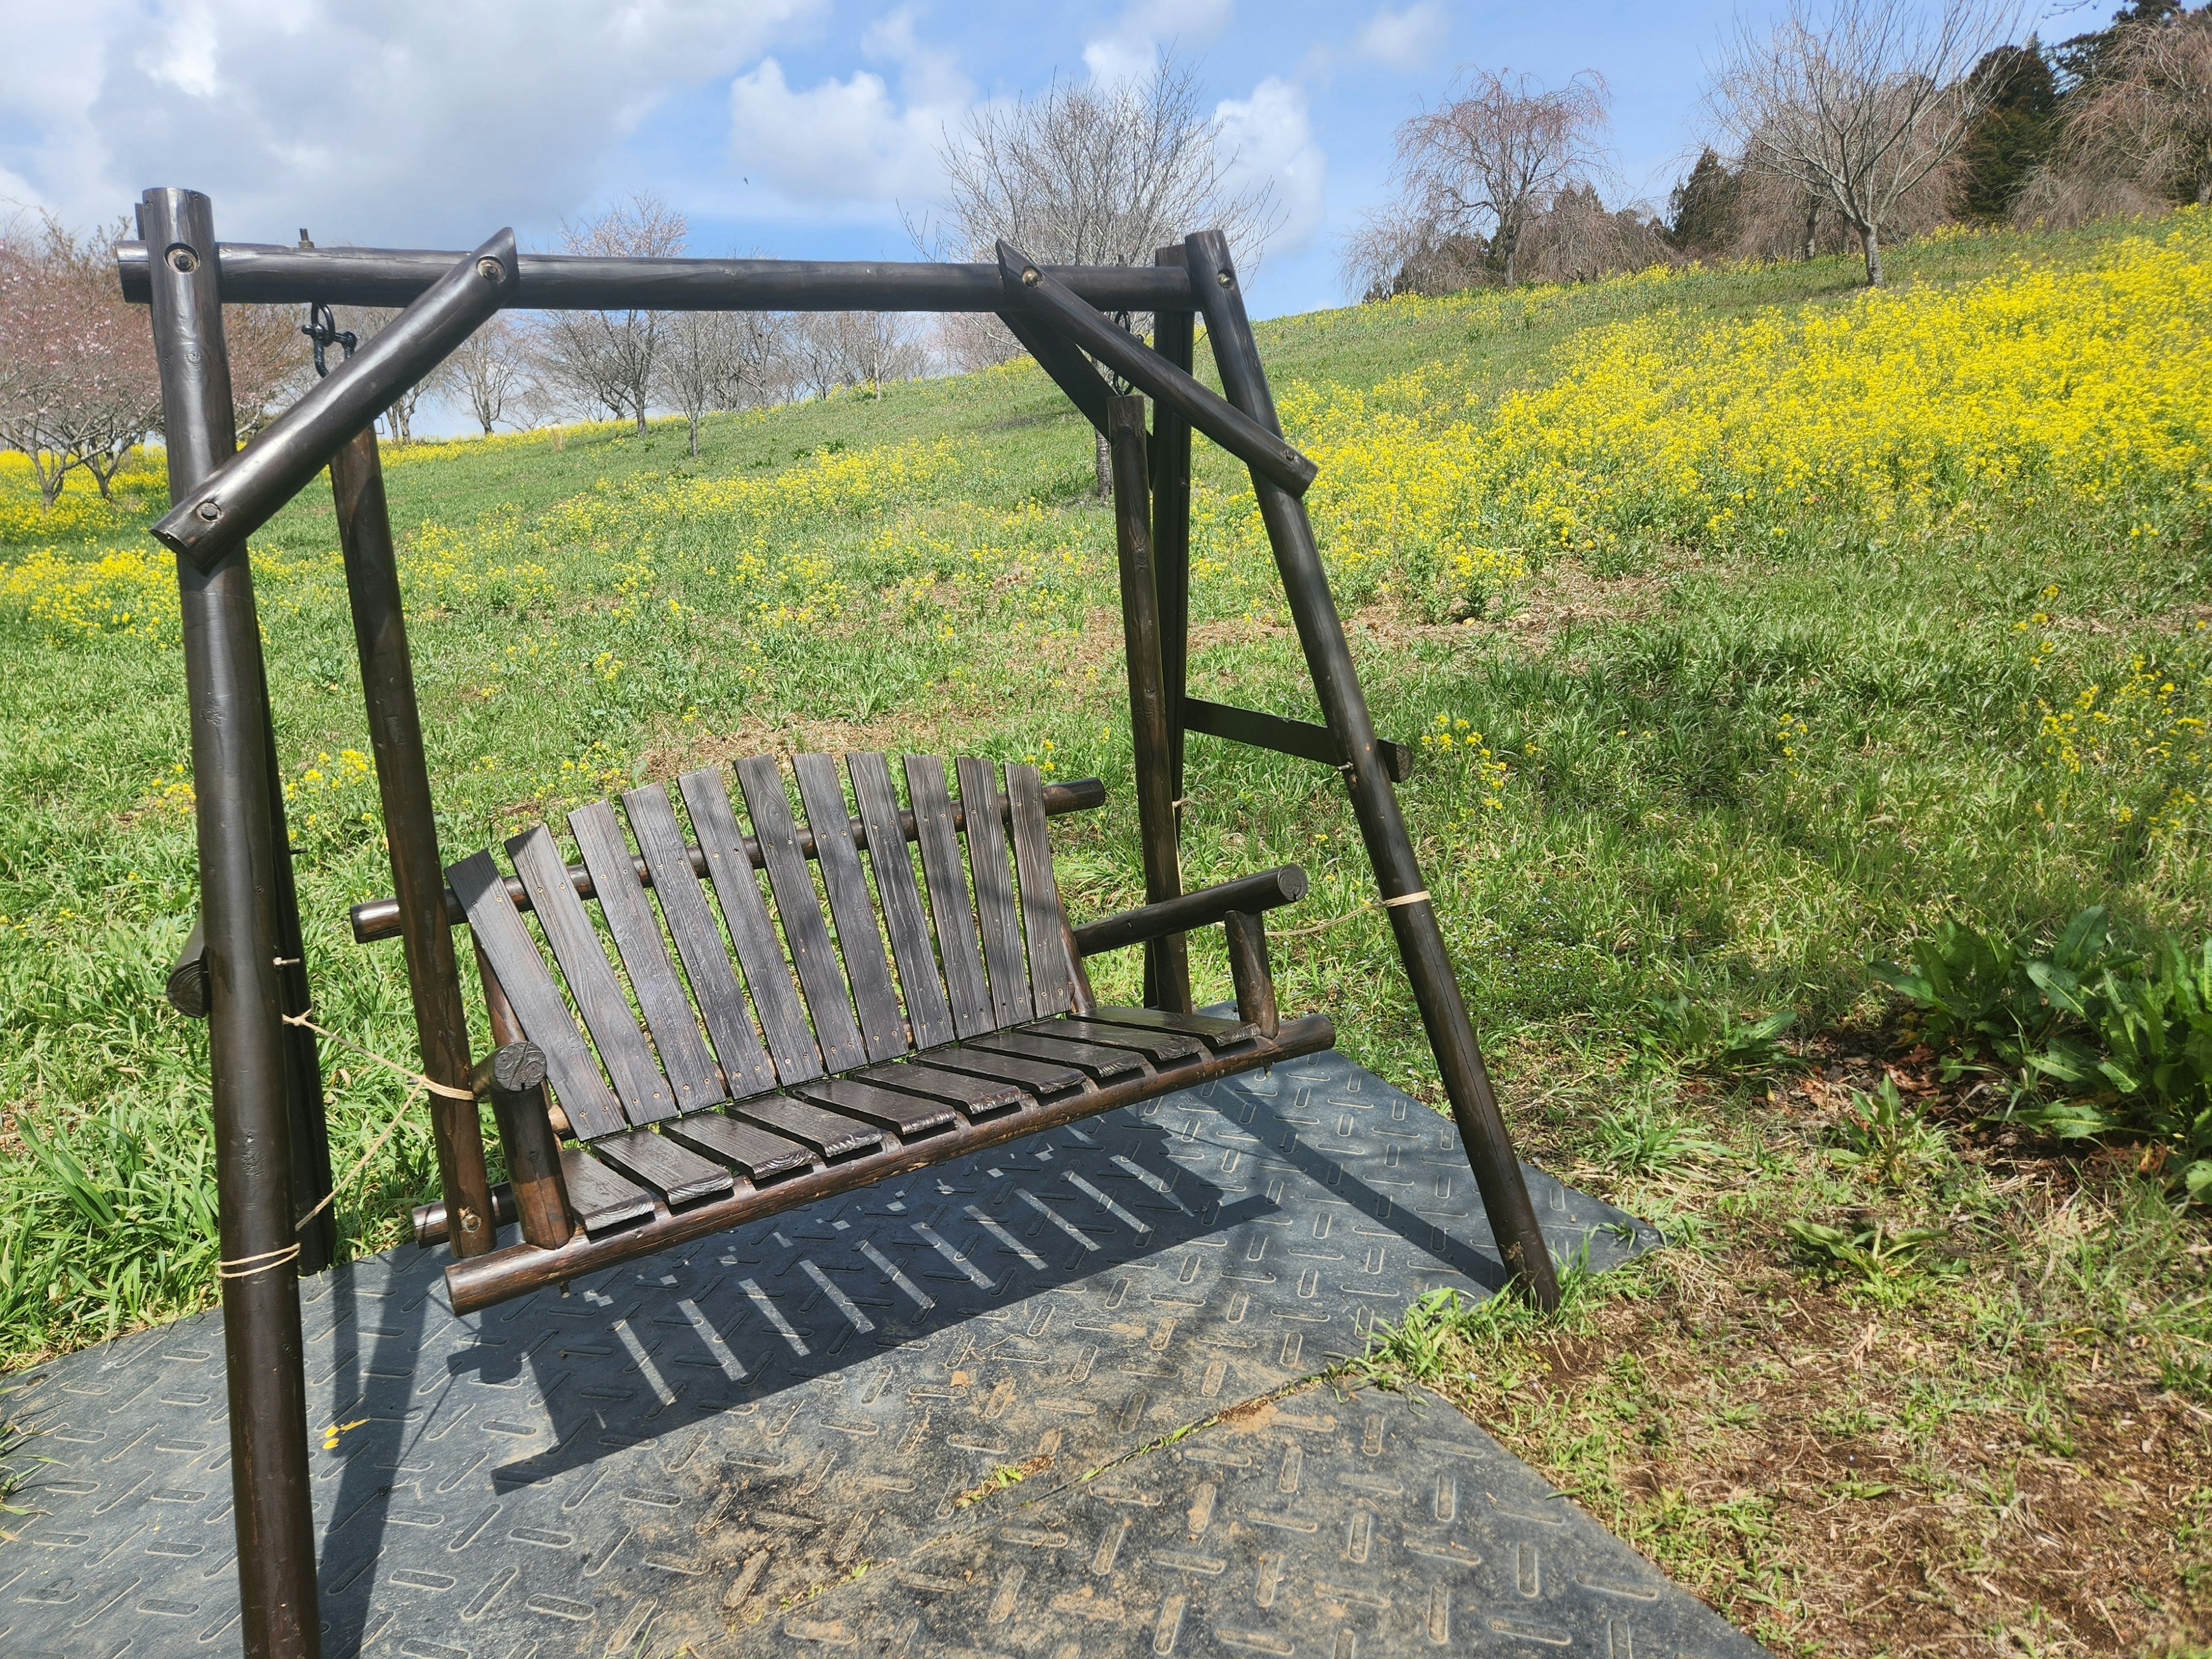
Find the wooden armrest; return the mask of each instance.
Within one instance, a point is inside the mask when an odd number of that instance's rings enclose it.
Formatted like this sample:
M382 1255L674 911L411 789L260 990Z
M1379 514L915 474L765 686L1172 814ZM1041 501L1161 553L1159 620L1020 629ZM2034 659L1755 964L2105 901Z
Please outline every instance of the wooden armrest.
M1231 912L1254 915L1299 900L1307 891L1308 881L1302 867L1291 864L1108 916L1073 930L1079 953L1085 957L1176 933L1191 932L1224 921Z

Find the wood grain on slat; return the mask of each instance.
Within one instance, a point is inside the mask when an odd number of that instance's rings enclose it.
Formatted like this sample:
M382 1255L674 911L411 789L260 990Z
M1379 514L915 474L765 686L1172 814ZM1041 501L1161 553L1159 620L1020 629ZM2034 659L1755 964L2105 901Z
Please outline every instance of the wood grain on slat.
M1004 823L1001 818L997 766L989 761L963 757L957 761L968 846L995 1024L1001 1028L1030 1019L1035 1012L1023 947L1020 915L1016 904Z
M1078 1067L1091 1077L1103 1081L1120 1078L1144 1069L1141 1057L1133 1051L1079 1041L1004 1030L975 1038L969 1045L1003 1054L1046 1060L1056 1060Z
M820 901L797 840L797 830L784 790L781 770L773 757L740 757L734 764L757 843L763 852L787 945L805 997L823 1060L831 1073L866 1063L868 1058L832 947Z
M776 1074L754 1027L727 951L691 864L688 849L665 789L656 784L623 793L624 810L650 872L663 914L714 1045L731 1096L739 1097L771 1090Z
M664 1125L663 1134L699 1153L741 1170L757 1185L814 1167L816 1157L811 1149L720 1112L708 1112Z
M761 1024L778 1078L787 1084L823 1075L823 1060L761 894L757 880L718 769L708 768L682 775L679 783Z
M1099 1045L1128 1049L1145 1055L1160 1068L1209 1054L1208 1047L1196 1036L1164 1030L1151 1030L1085 1018L1063 1018L1038 1022L1016 1029L1024 1033L1055 1038L1069 1038Z
M1261 1036L1255 1025L1243 1020L1200 1013L1182 1013L1143 1008L1103 1006L1091 1010L1082 1018L1097 1023L1180 1033L1200 1037L1218 1052L1231 1052L1251 1046Z
M955 1031L963 1038L996 1028L984 975L975 913L970 901L941 758L911 755L903 757L909 793Z
M549 831L540 824L506 842L507 850L532 899L538 917L630 1123L641 1124L675 1115L677 1108L672 1091L659 1069L583 905L568 880L562 858Z
M1006 768L1024 937L1027 943L1030 989L1036 1014L1048 1015L1066 1012L1073 1004L1072 976L1066 955L1061 905L1054 873L1040 774L1035 766L1008 762Z
M702 1109L726 1097L720 1068L709 1053L612 810L605 801L592 801L569 813L568 819L625 969L679 1112Z
M1088 1080L1082 1070L1064 1062L1027 1058L959 1045L933 1050L919 1058L931 1066L1014 1084L1042 1100L1052 1100L1084 1089Z
M609 1165L659 1193L672 1210L732 1192L735 1184L728 1169L651 1130L637 1129L593 1144L592 1152Z
M564 1146L560 1152L563 1182L576 1220L588 1235L599 1235L652 1217L655 1209L650 1194L575 1146Z
M877 890L892 945L914 1046L927 1048L952 1041L956 1035L905 836L887 763L881 754L854 751L846 759L865 829Z
M570 1123L586 1139L624 1127L621 1109L507 891L505 880L488 851L480 851L451 867L446 877L462 902L474 935L521 1024L524 1035L545 1053L549 1079Z
M910 1045L894 987L873 901L848 830L851 818L836 763L826 754L795 754L794 771L836 926L838 952L843 963L868 1060L879 1061L908 1051Z
M966 1119L975 1121L1024 1109L1030 1098L1018 1087L1008 1082L955 1072L908 1059L872 1067L854 1074L854 1079L956 1105Z
M894 1132L904 1141L953 1127L957 1120L955 1111L946 1103L848 1078L820 1080L799 1086L793 1093L848 1115Z
M780 1093L738 1103L731 1109L737 1116L811 1148L828 1163L879 1148L882 1133L872 1127Z

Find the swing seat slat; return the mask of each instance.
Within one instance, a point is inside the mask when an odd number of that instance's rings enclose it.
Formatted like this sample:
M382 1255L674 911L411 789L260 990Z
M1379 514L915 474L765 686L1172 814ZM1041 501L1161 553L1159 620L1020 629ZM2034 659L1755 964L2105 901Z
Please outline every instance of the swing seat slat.
M550 1204L500 1192L499 1214L520 1213L524 1237L447 1267L454 1310L465 1312L746 1220L1099 1112L1334 1044L1326 1016L1274 1021L1273 985L1238 981L1240 1018L1097 1005L1054 878L1043 785L1035 767L958 757L956 799L939 757L902 757L908 808L902 811L886 757L795 755L788 777L772 755L735 761L736 799L715 767L684 774L678 787L693 838L687 840L669 791L653 784L567 814L581 871L567 865L551 829L537 824L505 842L512 885L489 848L455 863L447 878L481 951L498 1041L535 1043L545 1060L531 1109L567 1138L556 1158L508 1159L561 1184ZM1304 879L1288 867L1093 923L1092 938L1127 945L1296 899ZM443 1205L417 1211L418 1239L443 1237Z

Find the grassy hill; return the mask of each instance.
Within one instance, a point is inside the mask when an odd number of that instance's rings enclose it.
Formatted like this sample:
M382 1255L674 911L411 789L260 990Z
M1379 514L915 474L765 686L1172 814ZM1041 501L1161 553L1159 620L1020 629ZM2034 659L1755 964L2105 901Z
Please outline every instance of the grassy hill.
M1423 745L1406 809L1516 1127L1530 1154L1666 1227L1679 1249L1577 1292L1564 1323L1431 1310L1376 1363L1442 1387L1641 1547L1780 1650L1878 1653L2019 1634L2023 1652L2144 1648L2204 1629L2208 1330L2203 1224L2171 1200L2160 1142L2062 1144L1990 1115L2003 1097L1906 1030L1871 965L1955 917L2002 938L2047 938L2085 905L2106 905L2123 939L2206 927L2210 220L2189 214L2063 237L1952 234L1898 250L1890 292L1863 295L1849 261L1680 273L1318 313L1260 330L1291 434L1323 464L1311 501L1380 730ZM1068 834L1069 902L1080 920L1139 892L1110 519L1092 496L1089 433L1036 371L1020 367L709 422L695 460L678 423L419 445L386 461L447 856L635 781L761 748L894 746L1034 758L1054 775L1104 777L1112 805ZM53 514L0 466L0 1365L205 1304L214 1254L204 1035L157 994L194 912L191 781L172 568L146 535L160 482L127 474L112 507L73 488ZM329 497L312 489L256 540L255 566L318 1006L326 1024L393 1055L412 1041L398 949L349 943L345 906L389 890ZM1277 945L1285 1004L1329 1009L1352 1054L1433 1103L1434 1075L1333 775L1199 738L1191 740L1187 880L1298 860L1314 878ZM1288 714L1314 712L1247 488L1201 444L1194 554L1193 688ZM352 1249L386 1248L435 1176L418 1115L338 1204ZM379 1133L399 1099L389 1080L335 1054L327 1058L337 1164ZM1198 955L1202 989L1227 994L1218 950ZM1101 989L1134 991L1134 961L1110 961ZM1796 1017L1778 1048L1753 1017Z

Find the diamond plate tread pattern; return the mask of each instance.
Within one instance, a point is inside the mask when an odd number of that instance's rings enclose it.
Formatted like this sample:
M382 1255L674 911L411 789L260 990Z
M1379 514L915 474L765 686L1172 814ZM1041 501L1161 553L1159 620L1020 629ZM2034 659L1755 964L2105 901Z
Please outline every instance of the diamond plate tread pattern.
M956 1500L1005 1464L1034 1464L1044 1486L1322 1369L1433 1286L1484 1295L1504 1276L1450 1123L1334 1054L1322 1054L1007 1145L457 1320L443 1303L442 1253L401 1249L302 1282L311 1407L330 1429L313 1458L326 1656L489 1659L707 1649L749 1627L770 1628L787 1601L1018 1509L1018 1486L962 1509ZM219 1312L90 1348L8 1380L43 1455L15 1541L0 1547L0 1651L21 1659L235 1655L240 1650ZM1555 1255L1603 1268L1656 1243L1650 1229L1530 1168L1528 1177Z
M1374 1659L1437 1651L1581 1654L1613 1659L1758 1659L1765 1651L1675 1585L1439 1398L1314 1388L1234 1412L1204 1430L937 1540L888 1568L781 1614L714 1651L745 1656L848 1648L906 1659L1015 1654L1291 1659Z

